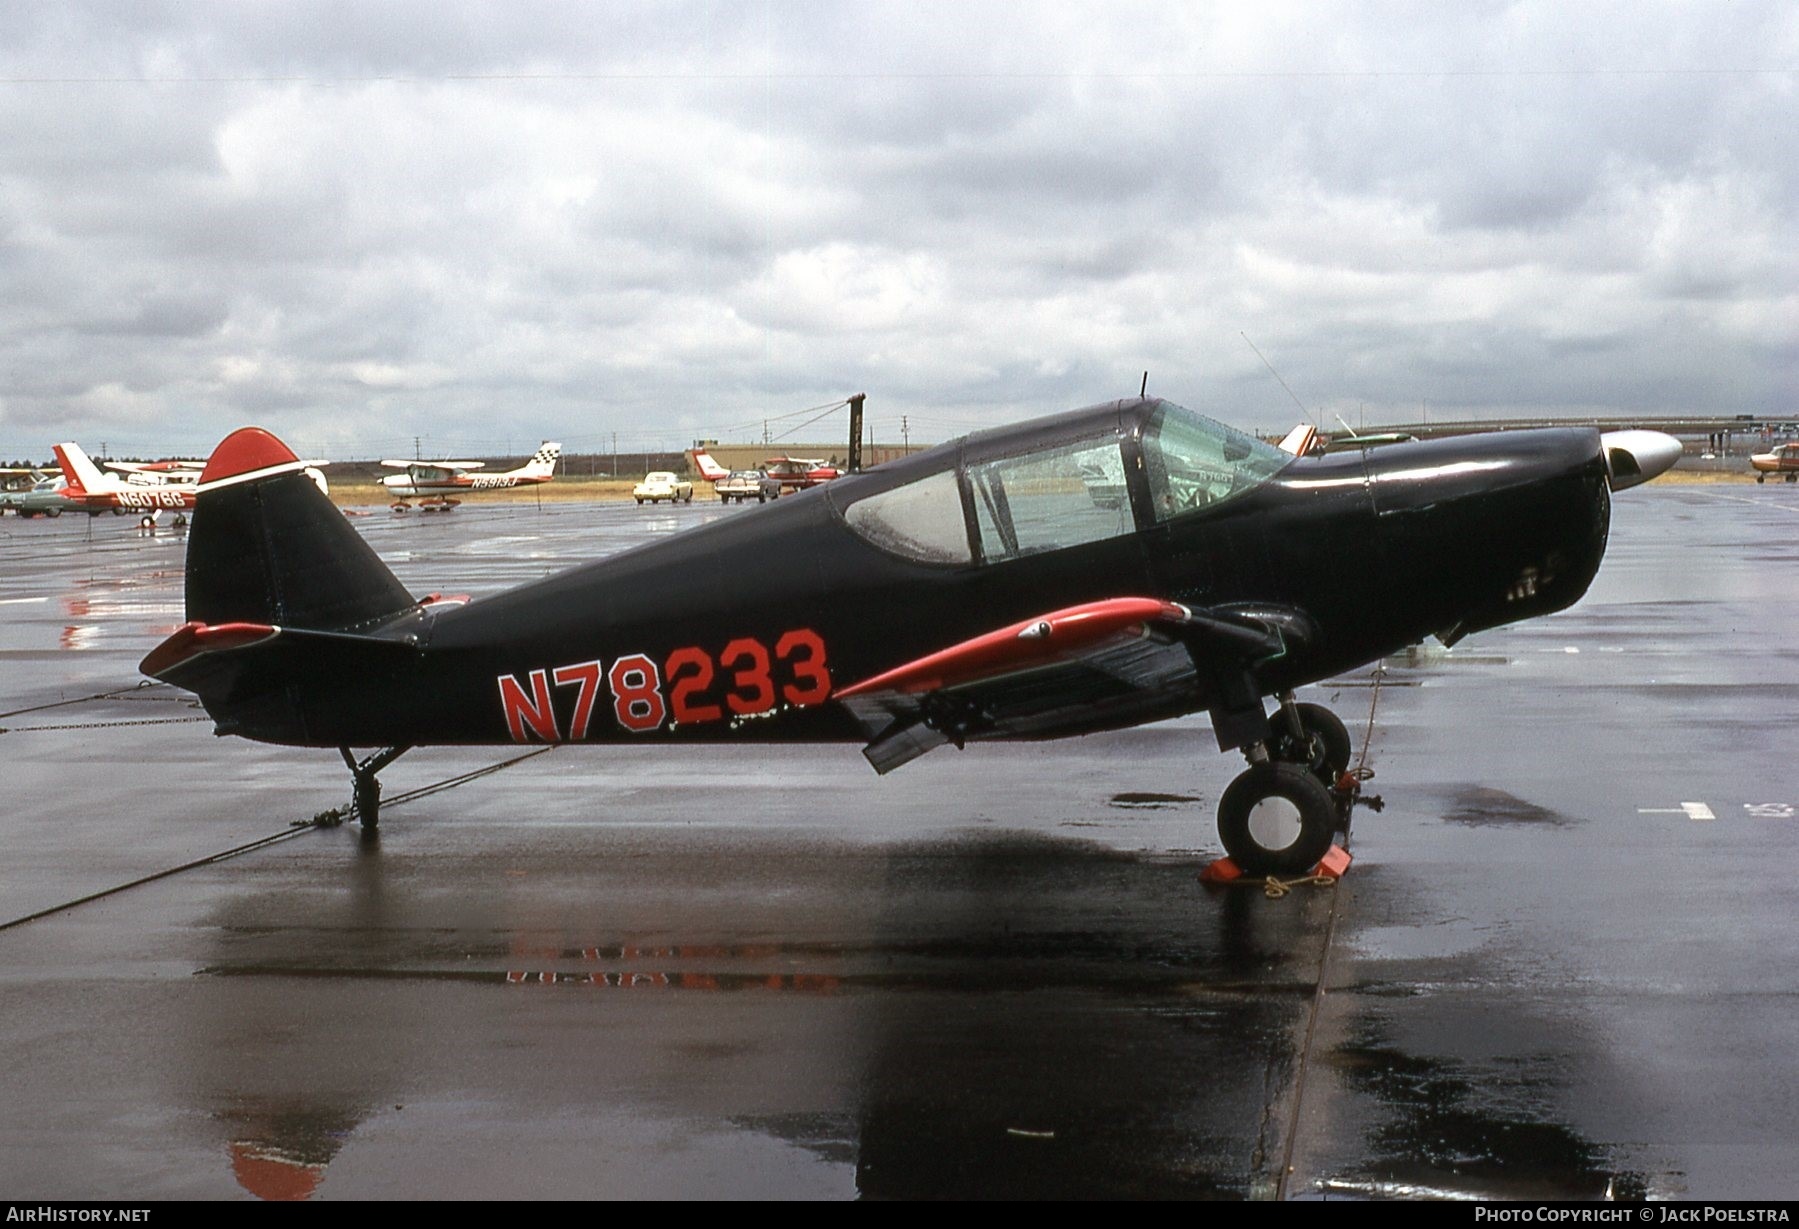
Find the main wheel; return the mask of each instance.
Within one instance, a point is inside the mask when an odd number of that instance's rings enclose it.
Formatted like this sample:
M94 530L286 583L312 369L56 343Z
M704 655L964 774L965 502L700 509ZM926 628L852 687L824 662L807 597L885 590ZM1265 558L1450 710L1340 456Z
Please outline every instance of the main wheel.
M1756 476L1756 481L1760 484L1765 483L1765 473L1758 473Z
M1327 786L1333 785L1348 766L1352 755L1351 738L1343 722L1329 709L1313 703L1300 703L1295 706L1306 734L1304 742L1293 737L1285 712L1277 708L1270 720L1268 743L1270 754L1277 760L1304 766Z
M1274 761L1253 765L1232 782L1219 801L1218 830L1227 853L1245 873L1253 876L1302 874L1312 869L1329 849L1336 820L1335 808L1326 787L1307 769L1297 764Z

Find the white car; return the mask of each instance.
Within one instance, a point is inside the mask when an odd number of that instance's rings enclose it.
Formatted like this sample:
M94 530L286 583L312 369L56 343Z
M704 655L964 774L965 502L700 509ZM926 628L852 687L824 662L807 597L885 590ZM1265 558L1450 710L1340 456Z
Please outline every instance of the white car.
M693 488L691 483L668 471L649 472L645 479L634 487L633 494L639 506L647 501L653 503L665 500L672 502L692 502Z

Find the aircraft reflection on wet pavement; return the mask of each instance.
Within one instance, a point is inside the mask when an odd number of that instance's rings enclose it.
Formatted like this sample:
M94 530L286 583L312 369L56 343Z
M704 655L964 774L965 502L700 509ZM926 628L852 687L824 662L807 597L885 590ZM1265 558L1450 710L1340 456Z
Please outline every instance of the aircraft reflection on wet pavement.
M1656 432L1556 429L1501 432L1298 458L1163 400L1137 398L976 434L702 528L476 602L436 595L416 600L301 472L305 464L266 431L242 428L209 458L188 553L186 624L142 661L144 673L198 693L221 733L284 744L339 748L355 779L355 811L367 829L379 820L379 771L413 745L586 742L855 741L880 773L947 743L1064 737L1207 711L1221 751L1241 750L1249 766L1222 794L1217 821L1226 851L1251 873L1305 872L1346 825L1361 788L1346 727L1329 709L1295 701L1294 689L1373 661L1433 633L1449 644L1472 632L1567 608L1587 590L1606 548L1611 491L1650 479L1674 464L1679 443ZM793 560L783 585L746 598L732 561ZM383 748L359 761L351 748Z
M446 911L394 886L397 871L383 851L357 861L351 891L325 896L275 870L261 891L232 894L206 926L213 948L180 1008L194 1060L170 1068L200 1082L176 1095L202 1109L240 1187L264 1198L308 1198L352 1138L361 1158L338 1192L353 1198L446 1103L499 1139L518 1131L533 1140L532 1190L543 1196L639 1190L633 1182L679 1182L682 1167L631 1159L731 1145L682 1134L718 1128L815 1157L816 1173L783 1189L874 1196L1240 1196L1272 1189L1285 1127L1266 1102L1291 1073L1291 1037L1322 959L1303 939L1318 928L1325 897L1273 911L1238 893L1213 916L1194 916L1189 862L1025 833L836 851L746 833L721 856L715 833L640 848L628 832L590 841L509 856L533 888L491 874ZM636 892L649 880L717 909L682 911L695 942L607 933L616 925L653 925ZM542 1057L546 1038L604 1042L604 1068L580 1079ZM775 930L797 893L811 905L805 925ZM1122 925L1110 905L1120 893L1142 906ZM560 1180L544 1149L581 1160ZM304 1022L341 1019L357 1039ZM720 1178L743 1192L741 1167L725 1165ZM1068 928L1084 915L1106 920L1089 931ZM353 945L321 942L320 934L357 936ZM512 1189L489 1173L490 1196Z

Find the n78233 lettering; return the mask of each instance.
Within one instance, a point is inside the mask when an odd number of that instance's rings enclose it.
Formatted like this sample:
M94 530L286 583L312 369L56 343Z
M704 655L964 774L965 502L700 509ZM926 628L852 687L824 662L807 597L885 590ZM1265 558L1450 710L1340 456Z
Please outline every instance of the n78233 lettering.
M736 721L824 703L833 692L824 640L814 630L802 628L785 631L771 646L754 637L733 638L715 653L703 646L681 646L666 654L661 663L644 652L622 655L609 664L599 659L529 670L525 675L497 675L500 704L512 740L519 742L582 741L589 738L604 686L611 699L611 718L622 730L637 733L730 720Z

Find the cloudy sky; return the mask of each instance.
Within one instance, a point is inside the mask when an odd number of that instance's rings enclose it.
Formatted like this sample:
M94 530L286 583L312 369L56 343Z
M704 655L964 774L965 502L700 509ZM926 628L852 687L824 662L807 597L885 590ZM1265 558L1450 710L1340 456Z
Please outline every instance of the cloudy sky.
M119 454L203 453L231 427L254 421L324 456L494 451L559 436L577 450L761 437L762 421L865 390L878 435L922 439L1134 393L1145 368L1153 391L1251 429L1282 430L1299 415L1250 342L1323 422L1556 413L1799 413L1799 7L1788 3L933 3L383 3L21 2L0 6L0 456L42 456L62 437Z

